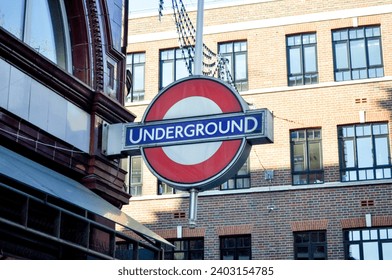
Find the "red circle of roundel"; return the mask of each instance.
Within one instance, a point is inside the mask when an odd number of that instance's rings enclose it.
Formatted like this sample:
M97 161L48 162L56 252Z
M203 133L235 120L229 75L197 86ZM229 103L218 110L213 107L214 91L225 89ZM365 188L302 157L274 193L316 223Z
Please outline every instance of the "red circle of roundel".
M228 141L222 141L221 145L218 149L211 157L200 163L192 165L185 165L177 163L168 157L161 147L143 148L143 153L145 158L150 166L158 175L172 183L187 184L196 184L207 180L222 172L235 159L244 140L230 140ZM142 122L147 123L151 121L159 121L163 120L166 113L175 104L183 99L196 96L210 99L221 109L222 113L234 113L243 111L241 103L236 95L230 89L220 82L210 78L201 77L197 78L193 78L181 80L173 84L159 94L151 103L143 117Z
M203 79L189 79L191 80L186 80L172 86L160 94L153 102L147 110L143 118L143 122L154 121L158 121L163 119L166 113L174 104L183 99L194 96L205 97L213 101L219 106L223 113L227 113L242 112L242 107L236 96L225 86L213 80Z
M147 148L144 149L144 153L149 163L159 175L173 182L177 182L185 184L194 184L208 179L214 176L226 168L228 164L236 155L241 145L242 140L231 140L229 141L224 141L219 149L215 153L213 156L203 162L193 165L182 165L171 160L165 153L161 147ZM160 160L153 160L158 159Z

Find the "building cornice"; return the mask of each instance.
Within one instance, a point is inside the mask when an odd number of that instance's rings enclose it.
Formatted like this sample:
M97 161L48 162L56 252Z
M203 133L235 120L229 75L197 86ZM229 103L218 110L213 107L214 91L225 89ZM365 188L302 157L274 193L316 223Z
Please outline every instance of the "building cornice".
M234 195L239 195L259 193L285 192L290 191L310 190L314 189L337 188L358 187L363 186L367 186L388 185L392 184L392 179L383 179L381 180L355 181L351 182L329 182L321 184L299 185L289 185L271 186L255 187L243 189L225 190L211 190L199 193L199 197L217 196ZM179 193L181 194L163 195L149 195L137 197L132 197L130 201L142 201L162 199L169 199L188 198L190 194L186 193Z

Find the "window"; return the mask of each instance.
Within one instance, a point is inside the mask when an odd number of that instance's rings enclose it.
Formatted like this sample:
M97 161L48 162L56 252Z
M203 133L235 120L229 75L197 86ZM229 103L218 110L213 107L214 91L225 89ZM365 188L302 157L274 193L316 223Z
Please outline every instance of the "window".
M174 188L163 182L159 180L158 181L158 195L176 194L181 193L188 193L185 191L179 190Z
M392 227L386 228L373 228L350 230L344 230L344 236L345 259L354 260L392 260Z
M294 232L294 258L297 260L327 260L327 250L326 231L307 231L305 232Z
M187 77L192 73L193 65L193 58L190 52L191 49L182 48L180 49L174 49L164 50L160 52L160 89L181 78Z
M322 159L321 134L321 129L303 129L301 130L291 131L291 154L292 176L293 185L324 183L324 175Z
M111 63L107 62L107 76L108 80L107 82L108 86L111 91L115 89L115 76L116 76L114 64L113 66Z
M170 247L164 243L165 259L168 260L204 260L204 238L193 238L191 239L181 239L167 240L175 246L175 248Z
M16 0L12 1L4 0L0 0L0 26L7 30L19 39L29 45L39 53L58 65L67 71L71 64L67 61L71 55L67 53L70 51L69 34L67 27L65 12L63 5L63 1L41 0Z
M240 236L224 236L220 237L220 241L221 259L224 260L251 260L251 235L242 235Z
M313 84L318 83L317 51L316 45L317 47L316 35L314 32L309 34L302 34L287 36L286 39L288 62L288 85L291 86Z
M353 80L370 78L383 77L384 73L381 44L381 31L379 26L370 26L368 27L361 27L337 30L332 32L335 72L335 81Z
M229 71L230 75L223 75L223 79L230 82L229 79L232 79L232 81L235 85L238 91L244 91L248 90L248 83L247 60L247 41L237 41L239 42L234 42L220 43L218 46L218 50L219 54L227 63L227 69L224 69Z
M389 144L389 135L388 125L385 123L375 123L371 124L361 124L338 127L340 165L341 177L341 181L352 181L369 180L391 178L391 168Z
M130 159L131 163L130 168L130 194L133 196L141 196L142 194L142 179L143 175L142 164L142 160L141 156L134 156L130 157Z
M125 102L135 102L144 100L145 92L145 53L136 53L132 54L127 54L127 71L128 69L131 76L130 77L128 92Z
M107 0L106 3L108 10L110 21L110 25L112 44L115 49L119 52L121 53L121 47L123 46L124 40L124 30L123 26L124 18L124 14L123 10L124 10L125 1L123 0Z
M239 189L250 188L250 174L249 161L249 157L248 159L234 177L230 179L226 182L221 185L221 190Z

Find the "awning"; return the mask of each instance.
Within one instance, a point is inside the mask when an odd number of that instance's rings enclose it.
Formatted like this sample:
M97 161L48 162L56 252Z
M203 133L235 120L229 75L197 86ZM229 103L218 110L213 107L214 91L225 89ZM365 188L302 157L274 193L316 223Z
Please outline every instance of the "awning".
M37 189L55 197L61 199L78 206L91 212L106 218L135 232L141 235L172 246L169 242L149 229L132 218L128 215L105 200L76 181L24 157L1 146L0 147L0 173L8 177Z

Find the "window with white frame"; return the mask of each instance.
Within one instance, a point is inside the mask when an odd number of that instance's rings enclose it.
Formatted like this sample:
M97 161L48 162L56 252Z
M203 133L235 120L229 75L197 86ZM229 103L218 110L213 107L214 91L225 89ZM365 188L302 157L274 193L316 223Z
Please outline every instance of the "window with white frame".
M384 227L382 228L376 228L356 229L344 230L344 237L345 259L352 260L392 260L392 227Z
M141 156L131 156L130 159L130 166L129 187L129 191L132 196L140 196L142 195L143 175L143 171L142 160Z

